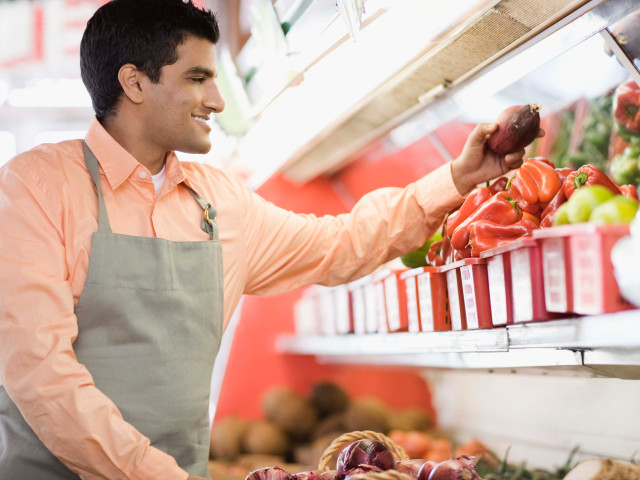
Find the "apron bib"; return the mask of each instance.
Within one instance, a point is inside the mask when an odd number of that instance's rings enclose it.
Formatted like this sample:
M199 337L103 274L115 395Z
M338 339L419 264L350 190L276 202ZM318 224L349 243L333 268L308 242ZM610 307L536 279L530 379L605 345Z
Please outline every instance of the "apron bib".
M85 162L97 187L99 204L99 230L93 236L89 265L84 287L75 311L79 332L73 347L78 360L88 368L97 387L116 404L125 419L151 440L151 445L173 456L181 467L191 474L208 478L209 426L208 412L211 374L222 335L223 311L223 288L222 255L215 217L215 208L205 202L184 183L204 210L202 228L210 234L211 241L173 242L159 238L136 237L112 233L100 187L97 158L84 144ZM4 389L0 386L0 479L78 479L38 439Z

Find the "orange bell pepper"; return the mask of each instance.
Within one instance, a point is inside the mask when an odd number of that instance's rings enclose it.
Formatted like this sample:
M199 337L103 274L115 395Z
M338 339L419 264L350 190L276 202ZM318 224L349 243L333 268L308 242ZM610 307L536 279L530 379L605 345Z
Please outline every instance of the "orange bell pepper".
M562 185L562 183L556 170L548 160L540 157L526 159L517 171L510 184L509 191L513 198L518 202L518 206L523 210L532 214L538 213L547 203L551 201Z

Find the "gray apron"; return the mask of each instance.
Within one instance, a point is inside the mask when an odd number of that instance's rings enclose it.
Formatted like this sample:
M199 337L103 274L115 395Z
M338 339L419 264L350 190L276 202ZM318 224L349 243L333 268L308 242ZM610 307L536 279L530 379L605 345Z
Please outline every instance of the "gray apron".
M151 440L151 445L173 456L181 467L191 474L208 478L209 428L208 412L211 374L222 333L223 313L223 287L222 256L215 217L215 208L205 202L184 184L205 211L201 227L210 234L211 241L176 242L160 239L112 234L100 186L97 159L84 144L85 161L97 188L99 204L99 230L93 236L89 266L84 288L76 308L79 332L73 347L78 360L87 367L99 389L116 404L125 419ZM0 480L78 479L38 439L4 389L0 386Z

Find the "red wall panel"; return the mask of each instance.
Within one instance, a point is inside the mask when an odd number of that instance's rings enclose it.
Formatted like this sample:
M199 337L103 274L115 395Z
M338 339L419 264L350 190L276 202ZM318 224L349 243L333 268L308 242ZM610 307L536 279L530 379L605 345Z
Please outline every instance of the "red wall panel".
M230 353L217 407L216 418L223 418L229 414L234 413L246 418L262 417L261 396L273 386L286 385L303 394L307 394L312 385L321 380L331 380L343 386L352 396L375 395L392 407L422 406L433 412L428 387L417 373L408 369L387 369L319 364L313 357L279 354L275 349L276 338L281 332L294 332L293 305L302 292L298 291L270 298L245 297L241 318L237 327ZM386 186L403 186L425 175L447 161L441 150L442 146L454 157L459 154L468 134L474 126L464 124L452 124L435 131L439 147L427 136L402 149L396 149L389 142L381 141L375 142L351 164L330 178L321 177L301 186L280 175L275 175L259 188L258 194L280 206L300 213L336 214L348 211L356 200L373 189Z
M359 158L335 175L337 180L341 182L353 198L357 200L370 191L377 188L389 186L404 186L427 174L447 161L428 137L424 137L414 143L402 149L385 153L389 148L382 142L376 143L376 148L370 149Z

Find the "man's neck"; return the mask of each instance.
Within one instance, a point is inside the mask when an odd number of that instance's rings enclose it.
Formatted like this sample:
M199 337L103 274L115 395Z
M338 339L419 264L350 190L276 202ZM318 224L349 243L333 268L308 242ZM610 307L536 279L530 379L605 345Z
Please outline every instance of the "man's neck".
M135 128L130 128L130 126L118 121L116 117L107 117L101 122L106 131L126 150L141 164L145 166L152 174L157 174L162 170L167 152L161 149L155 148L143 140L143 136L137 132Z

